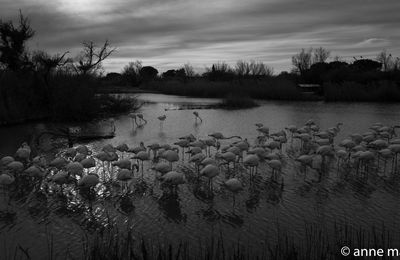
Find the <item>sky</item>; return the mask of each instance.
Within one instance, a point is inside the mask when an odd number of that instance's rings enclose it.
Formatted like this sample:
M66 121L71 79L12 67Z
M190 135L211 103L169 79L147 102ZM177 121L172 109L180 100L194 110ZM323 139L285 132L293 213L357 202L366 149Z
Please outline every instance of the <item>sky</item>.
M125 65L132 61L141 60L145 66L155 66L160 72L181 67L184 63L191 63L199 73L213 63L224 61L233 65L239 60L252 60L261 61L273 67L275 72L288 71L292 68L291 57L303 48L323 47L331 51L331 56L340 55L344 60L351 61L353 56L373 58L384 49L396 57L400 56L400 0L395 0L111 0L0 0L0 18L4 21L17 19L20 10L29 18L36 33L29 45L30 50L44 50L54 54L70 51L70 58L77 55L84 41L92 41L100 45L107 39L117 49L104 63L104 67L107 72L120 72Z

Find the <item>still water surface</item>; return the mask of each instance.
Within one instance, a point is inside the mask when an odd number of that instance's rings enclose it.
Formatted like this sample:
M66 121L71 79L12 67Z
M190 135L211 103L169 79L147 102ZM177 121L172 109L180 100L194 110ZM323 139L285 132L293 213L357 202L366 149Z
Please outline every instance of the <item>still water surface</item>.
M92 204L80 198L78 193L68 204L53 198L40 203L33 199L27 202L11 201L12 209L17 214L12 218L0 218L0 239L7 237L8 245L19 244L30 248L35 257L47 253L46 234L53 233L55 251L69 247L71 251L80 251L82 234L88 231L92 232L99 226L116 225L124 229L127 225L133 227L136 235L163 241L190 241L194 243L213 234L222 234L229 242L242 241L257 248L262 246L263 238L271 239L279 232L285 232L296 238L302 238L306 224L313 223L322 226L327 226L336 221L365 226L375 225L397 230L400 226L400 204L399 181L396 175L381 176L372 172L367 180L353 175L344 176L334 168L336 164L332 163L332 170L318 182L317 173L311 170L305 181L298 164L287 157L280 184L270 181L271 169L264 165L259 168L259 176L253 184L249 182L244 168L238 173L246 188L237 195L234 207L232 201L232 194L220 185L226 178L222 174L214 180L214 197L207 196L206 180L181 185L177 196L172 197L160 188L155 172L149 169L151 162L145 162L145 184L140 183L138 174L131 186L136 192L131 196L135 210L126 210L119 205L118 192L99 187L97 192L101 195ZM260 107L238 110L208 109L197 109L204 122L196 122L191 109L178 109L187 105L215 105L219 100L191 98L153 94L141 94L139 98L147 102L140 111L148 122L142 128L132 127L132 121L128 115L115 117L116 137L112 139L95 141L88 144L91 149L98 151L106 144L118 145L125 142L129 147L137 147L142 140L146 145L153 143L173 143L180 137L191 133L200 139L214 132L222 132L225 136L239 135L253 143L257 135L255 123L262 123L270 128L271 133L290 125L302 126L308 119L312 119L323 129L331 127L341 121L344 127L335 140L340 141L350 134L366 132L371 124L378 122L389 125L400 125L400 104L297 102L260 101ZM0 156L13 154L22 141L27 140L31 134L39 129L46 129L47 124L28 124L0 128ZM194 166L180 162L173 167L190 175L194 176ZM168 116L162 126L157 117L164 114Z

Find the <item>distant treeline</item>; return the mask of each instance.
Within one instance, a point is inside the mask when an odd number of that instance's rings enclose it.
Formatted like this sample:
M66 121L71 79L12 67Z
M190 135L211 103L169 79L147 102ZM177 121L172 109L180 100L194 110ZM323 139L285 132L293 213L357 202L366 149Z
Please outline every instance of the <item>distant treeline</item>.
M218 62L206 68L203 74L197 74L192 66L188 63L177 69L172 69L160 74L156 68L149 66L143 67L141 61L132 62L125 66L121 73L108 73L104 79L109 85L123 85L158 91L169 94L205 97L223 97L234 94L247 97L263 99L304 100L314 100L319 98L312 95L305 95L297 85L302 84L319 84L321 90L316 93L322 99L329 101L400 101L400 63L399 58L395 58L384 50L379 53L375 59L358 58L354 57L352 62L343 62L339 56L334 57L328 62L331 52L321 47L314 49L303 49L292 57L293 71L273 74L273 68L260 61L239 61L233 66L223 62Z

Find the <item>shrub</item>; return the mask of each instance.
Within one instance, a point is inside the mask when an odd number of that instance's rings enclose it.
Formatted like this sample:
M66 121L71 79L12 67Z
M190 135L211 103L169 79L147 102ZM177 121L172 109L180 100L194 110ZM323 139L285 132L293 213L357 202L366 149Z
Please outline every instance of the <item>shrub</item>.
M323 85L324 97L326 101L368 101L389 102L400 101L400 88L396 83L388 81L380 81L367 84L362 84L354 82L345 82L341 84L337 83L327 83Z
M251 98L245 95L243 95L231 93L232 94L228 94L223 100L221 104L222 107L230 109L250 108L253 107L258 106L258 104Z

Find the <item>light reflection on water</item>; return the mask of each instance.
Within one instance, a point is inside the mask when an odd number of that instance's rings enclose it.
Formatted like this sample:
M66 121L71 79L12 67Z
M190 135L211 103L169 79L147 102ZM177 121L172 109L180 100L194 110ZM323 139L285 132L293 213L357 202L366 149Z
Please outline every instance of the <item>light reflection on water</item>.
M284 185L270 181L271 170L264 165L259 168L260 175L252 185L245 177L245 170L241 170L245 188L236 198L235 208L232 204L232 194L220 186L226 177L222 174L214 180L214 195L211 199L207 194L206 181L198 183L194 181L180 187L177 195L168 195L160 186L155 172L148 169L151 163L146 162L144 183L138 173L130 186L135 191L131 199L121 198L119 188L101 185L97 187L97 199L92 201L80 195L73 189L69 190L69 199L59 198L48 200L32 199L30 203L14 202L16 213L15 218L0 219L1 233L13 238L19 243L34 246L38 252L46 251L45 236L50 229L54 236L55 250L67 247L76 250L81 250L80 240L84 231L93 231L99 226L116 225L122 227L128 224L133 227L136 234L144 234L148 237L173 241L190 240L195 242L221 230L228 241L256 241L279 232L288 231L295 237L301 237L304 232L305 223L316 223L322 226L340 220L367 226L384 224L389 229L399 228L399 181L397 175L382 179L373 173L368 180L336 172L336 163L332 161L332 171L322 176L320 182L315 182L318 178L316 173L311 172L306 182L297 163L287 157L283 175ZM400 106L396 104L297 102L260 101L260 107L239 110L205 109L197 110L204 122L196 122L192 110L175 110L181 106L189 104L204 105L213 105L219 100L190 98L151 94L142 94L139 98L149 102L140 111L148 123L141 127L132 127L132 120L126 115L115 117L116 137L112 139L96 141L89 144L91 149L98 151L106 144L118 145L125 142L129 147L138 146L142 140L146 145L153 143L173 143L180 137L191 133L197 137L205 137L212 132L221 131L225 136L239 135L253 143L256 134L254 123L263 123L274 132L292 124L301 126L311 117L322 129L334 126L339 121L345 125L336 140L342 139L352 133L364 133L372 123L379 122L390 125L399 124ZM45 129L47 124L34 124L25 126L0 127L0 156L13 153L18 145L29 137L34 129ZM176 167L189 175L194 174L194 167L180 161ZM168 117L162 126L157 117L164 114Z

